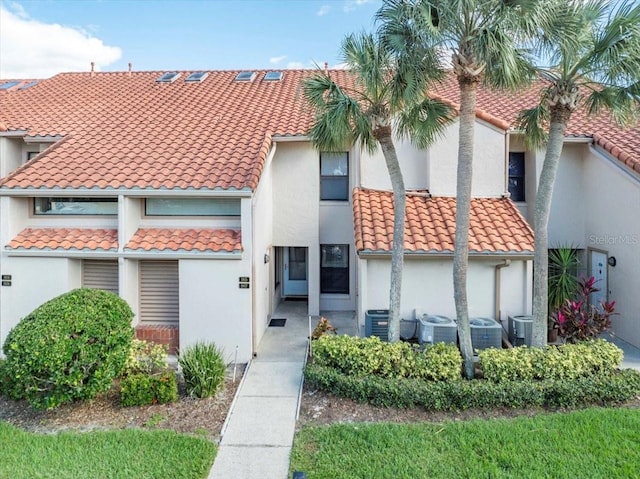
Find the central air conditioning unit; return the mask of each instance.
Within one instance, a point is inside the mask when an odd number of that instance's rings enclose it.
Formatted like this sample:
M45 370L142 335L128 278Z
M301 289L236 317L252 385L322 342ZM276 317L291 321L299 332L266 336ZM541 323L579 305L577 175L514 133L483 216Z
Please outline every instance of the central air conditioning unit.
M533 317L530 315L517 315L508 317L508 331L509 341L515 346L525 345L530 347L532 342L532 329Z
M388 341L389 310L384 310L367 310L365 314L365 337L375 336L379 337L383 341Z
M436 315L430 316L426 315L419 319L420 323L419 330L419 342L421 345L426 344L433 344L441 342L456 344L457 340L457 326L454 320L447 317Z
M502 348L502 326L492 318L475 317L470 319L471 340L473 349L476 350L481 350L493 347L498 348Z

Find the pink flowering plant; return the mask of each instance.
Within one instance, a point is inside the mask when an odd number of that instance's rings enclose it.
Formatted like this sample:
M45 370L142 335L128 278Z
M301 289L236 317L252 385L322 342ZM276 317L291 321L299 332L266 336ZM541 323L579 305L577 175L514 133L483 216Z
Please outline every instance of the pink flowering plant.
M595 278L591 277L579 281L574 299L565 301L556 312L550 315L554 325L558 330L558 335L567 342L574 343L596 337L611 327L611 316L615 314L615 301L601 301L599 305L588 304L589 295L600 290L595 287Z

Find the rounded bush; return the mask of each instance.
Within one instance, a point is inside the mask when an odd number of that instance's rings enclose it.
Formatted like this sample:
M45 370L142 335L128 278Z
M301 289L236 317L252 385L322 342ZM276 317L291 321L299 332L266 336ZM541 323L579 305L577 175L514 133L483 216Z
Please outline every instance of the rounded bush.
M36 409L49 409L75 400L90 399L110 388L113 380L121 374L130 351L133 334L131 323L133 314L127 303L113 293L91 289L76 289L46 302L20 321L7 337L3 349L6 359L3 369L9 379L4 386L5 392L13 399L27 399Z

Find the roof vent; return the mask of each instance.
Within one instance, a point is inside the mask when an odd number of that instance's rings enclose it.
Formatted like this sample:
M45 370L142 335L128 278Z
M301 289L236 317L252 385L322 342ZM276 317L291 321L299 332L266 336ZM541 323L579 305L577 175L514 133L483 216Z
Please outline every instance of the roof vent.
M204 79L209 75L207 74L209 73L200 71L201 72L194 72L189 75L185 80L185 82L194 83L198 83L204 81Z
M157 77L156 82L161 83L171 83L175 81L180 75L180 73L176 72L168 72L161 75L158 79Z
M269 71L265 73L263 80L266 81L281 81L283 77L283 72L281 71Z
M252 71L242 71L237 74L235 78L236 83L237 82L251 82L255 79L256 75L256 73Z

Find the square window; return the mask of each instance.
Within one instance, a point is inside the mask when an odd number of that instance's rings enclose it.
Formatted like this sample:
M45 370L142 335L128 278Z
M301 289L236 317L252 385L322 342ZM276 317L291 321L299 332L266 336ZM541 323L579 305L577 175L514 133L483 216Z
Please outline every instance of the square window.
M336 294L349 294L349 245L321 245L320 286L321 293Z

